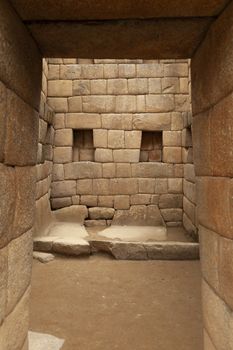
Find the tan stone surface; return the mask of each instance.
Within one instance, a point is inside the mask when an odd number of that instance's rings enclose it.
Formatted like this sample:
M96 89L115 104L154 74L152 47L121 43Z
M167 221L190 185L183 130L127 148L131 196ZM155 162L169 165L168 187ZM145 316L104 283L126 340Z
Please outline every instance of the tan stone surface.
M138 183L137 179L125 178L121 178L117 179L110 179L110 187L112 194L117 194L115 195L122 194L120 195L126 194L124 195L130 194L134 194L138 193Z
M68 103L67 98L60 98L55 97L51 98L48 98L47 100L50 107L57 113L61 113L68 112Z
M103 178L114 178L116 175L116 166L119 166L114 163L104 163L103 166Z
M164 147L163 150L163 161L166 163L182 163L182 158L181 147Z
M90 129L101 128L101 122L100 115L95 113L90 114L84 113L86 114L80 113L70 113L66 115L66 122L65 120L66 127L70 128L79 129ZM85 124L85 128L84 126Z
M54 145L57 146L72 146L73 144L73 130L71 129L60 129L55 132L55 136Z
M183 196L179 194L162 194L159 199L159 208L164 208L162 209L171 208L182 208L183 206Z
M54 155L53 157L54 163L63 163L61 164L70 163L72 160L72 147L56 147L54 150Z
M108 135L107 130L101 129L94 129L93 132L93 143L95 148L107 148L108 146Z
M100 163L88 162L75 162L73 163L65 164L64 167L65 175L65 179L73 179L98 178L102 177L102 166Z
M65 181L53 182L51 188L51 193L52 197L64 197L71 196L76 194L76 181L68 180L69 181Z
M131 164L127 163L116 163L116 173L116 177L122 178L127 177L125 178L130 178L131 176ZM115 177L115 176L111 176L114 177Z
M169 113L147 113L145 114L137 114L133 116L133 129L146 130L150 131L163 130L169 130L171 126L171 117Z
M93 194L98 195L107 195L111 194L109 179L93 179Z
M7 290L7 315L11 312L17 304L25 292L29 285L31 280L32 256L33 243L32 242L32 230L24 234L18 238L11 241L8 247L8 267Z
M48 96L53 97L62 97L71 96L72 94L72 81L70 80L51 80L49 81L48 82Z
M162 95L147 95L146 98L146 112L160 113L164 113L169 112L174 110L174 108L175 108L173 95L164 95L160 94Z
M93 180L91 179L81 179L77 181L77 194L87 195L91 193L92 193L93 189Z
M125 131L125 148L136 148L134 149L140 148L141 144L141 138L142 132L140 131Z
M122 150L113 150L113 158L114 162L118 162L135 163L139 162L140 150L138 149L124 149Z
M114 208L117 209L129 209L130 205L129 196L123 195L119 195L121 196L115 196L114 201Z
M7 294L7 289L8 269L8 248L6 247L7 248L0 249L0 324L2 324L2 322L6 314Z
M5 135L6 131L5 126L6 128L6 121L7 103L6 105L7 97L7 91L5 86L1 81L0 84L0 126L1 124L0 133L0 162L2 162L3 161L4 153Z
M88 214L88 212L86 206L80 205L73 205L73 206L57 210L54 212L55 216L56 219L61 222L74 223L79 223L83 224L84 223L84 219L87 218Z
M99 162L102 163L102 162L106 163L113 162L113 151L111 149L101 148L97 148L95 151L95 156L94 154L95 162Z
M135 206L131 206L129 210L119 210L115 213L113 221L113 225L129 225L150 226L163 226L163 221L162 217L158 208L158 206L153 206L137 205Z
M95 207L93 208L89 208L88 213L89 211L89 217L91 220L106 219L112 219L114 215L115 211L113 208Z
M116 129L131 130L132 128L132 114L102 114L102 127L106 129Z
M218 262L219 266L218 265L219 288L220 294L231 309L232 311L233 307L232 284L233 278L233 266L232 262L233 256L233 241L222 237L219 237L219 258Z

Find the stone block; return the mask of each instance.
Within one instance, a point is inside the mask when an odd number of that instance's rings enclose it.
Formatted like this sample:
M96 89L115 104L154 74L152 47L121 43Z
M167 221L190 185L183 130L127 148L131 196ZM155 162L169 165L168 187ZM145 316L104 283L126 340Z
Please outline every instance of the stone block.
M0 329L0 348L6 350L16 350L21 349L25 342L25 338L27 337L29 325L29 307L30 291L29 287L13 311L8 315Z
M0 162L4 161L3 160L4 154L4 147L6 130L5 129L6 123L7 99L7 90L4 84L0 82L0 126L1 124L0 133Z
M95 162L99 162L103 163L112 162L113 160L113 153L111 149L102 148L98 148L95 150L95 154L94 156Z
M129 94L136 95L147 94L148 92L148 79L142 78L136 78L134 79L128 79L128 90Z
M93 132L93 138L94 148L107 148L108 146L108 134L107 130L103 129L94 129Z
M12 231L13 227L12 224L14 219L15 209L16 194L15 177L15 172L12 167L8 167L0 163L0 195L1 199L0 204L0 223L1 221L0 230L0 247L4 247L8 242L11 238Z
M12 238L16 238L23 233L32 228L35 218L35 204L36 174L36 170L34 166L30 167L16 167L15 170L16 199L15 206L15 211L13 228L12 233Z
M55 114L53 121L53 125L55 130L57 129L61 129L65 128L65 114L61 113L56 113L58 114Z
M135 113L137 109L136 102L136 96L132 95L121 95L123 96L118 95L117 97L116 95L116 107L115 109L116 113Z
M101 128L101 118L99 114L93 113L90 114L86 113L68 113L66 116L66 121L65 119L66 126L67 128L78 129L97 129Z
M181 78L179 79L180 85L179 83L180 87L180 93L184 94L188 94L189 92L189 78L187 78L183 77L185 78Z
M127 79L123 79L119 78L120 79L108 79L107 82L107 94L118 95L123 95L128 93Z
M76 194L76 181L67 180L65 181L53 182L51 185L51 196L55 198L58 197L63 197L72 196Z
M196 205L194 204L188 199L184 196L183 201L184 212L185 212L192 222L193 223L195 223L196 219L195 217L196 213Z
M125 131L125 147L129 149L131 148L134 149L139 149L141 145L142 132L140 131Z
M166 209L161 209L161 213L163 218L165 222L173 222L182 221L183 215L183 210L178 208L170 208Z
M107 226L107 221L105 220L85 220L85 226L88 227L94 227L99 226L97 227L102 226Z
M107 196L98 196L98 206L101 207L108 207L110 208L114 206L114 198L115 197L111 196L105 195Z
M83 205L87 206L88 207L96 207L97 205L97 196L89 195L82 195L80 200L80 204ZM89 192L90 194L90 191Z
M219 236L216 232L211 231L200 225L199 227L200 247L200 256L202 260L202 266L201 264L202 272L203 276L208 283L214 288L216 292L219 292L219 240Z
M64 167L65 175L65 179L83 179L88 178L86 179L98 178L102 177L102 165L101 163L87 162L72 162L74 163L65 164Z
M91 92L91 82L88 80L74 80L73 83L73 95L76 96L89 95L94 92Z
M158 113L162 113L169 112L173 111L175 108L174 98L173 95L147 95L146 98L146 112Z
M113 158L114 162L131 163L135 163L139 162L140 152L140 150L138 149L124 149L120 150L113 150Z
M54 145L57 146L73 146L73 130L71 129L58 129L60 130L56 130L55 135Z
M159 78L150 78L148 79L149 83L149 93L152 94L160 94L161 92L161 79Z
M25 233L18 238L11 241L8 247L8 269L7 292L7 315L11 312L20 300L24 294L30 284L31 279L32 257L33 246L32 239L32 230Z
M166 78L162 79L162 93L177 93L177 95L180 91L180 88L179 79L175 77L168 77L170 78Z
M72 199L69 197L64 197L62 198L52 198L51 201L51 206L53 210L59 209L65 207L71 206L72 204Z
M182 144L181 131L163 131L163 146L167 146L172 147L170 146L174 146L178 147L183 145Z
M164 67L164 73L165 77L188 77L189 71L188 67L188 63L172 63L170 64L165 64Z
M125 195L117 195L119 196L115 196L114 201L114 208L117 209L129 209L130 205L129 196Z
M81 179L77 181L77 194L80 195L87 195L92 194L93 190L93 180L91 179ZM83 202L82 204L84 204Z
M119 77L122 78L132 78L136 77L136 68L135 64L119 64Z
M183 182L182 178L175 178L173 179L168 179L168 192L171 193L183 193Z
M160 198L159 199L159 208L163 209L170 208L182 208L183 206L183 195L181 194L161 194Z
M161 130L170 130L171 126L171 117L170 113L147 113L145 114L135 114L133 117L133 129L142 130L154 131Z
M146 97L143 95L137 95L136 98L136 103L137 109L136 107L137 113L143 112L146 112Z
M115 111L115 102L116 104L115 96L109 96L105 95L105 96L96 95L94 96L83 96L82 98L83 108L83 112L92 113L110 113Z
M216 350L216 348L212 342L212 341L207 332L204 329L204 349L209 350Z
M136 65L137 71L137 77L155 78L159 77L163 77L163 65L154 63L153 64L147 63L149 64L144 63L146 64L138 64Z
M134 194L136 195L131 195L130 198L130 204L133 205L143 205L143 204L145 205L152 204L151 201L151 195L149 194Z
M185 164L184 167L184 178L188 181L193 182L191 183L195 183L195 169L193 164Z
M33 259L34 259L42 263L48 263L54 260L55 258L55 256L54 255L50 253L40 252L34 251L33 254Z
M102 126L104 129L108 129L113 130L113 129L126 130L132 130L132 114L102 114Z
M53 244L53 251L57 253L74 256L85 255L89 255L90 253L90 247L89 243L85 240L80 238L78 239L61 238L56 240L55 240Z
M172 164L156 163L139 163L137 164L133 164L131 165L132 171L132 177L149 178L165 178L170 177L168 178L174 177L174 170Z
M116 177L123 178L127 177L130 178L131 176L131 165L127 163L117 163L116 166Z
M113 208L93 207L95 208L89 208L88 213L89 211L89 217L91 220L108 219L112 219L114 215L115 211Z
M184 178L183 183L183 190L184 194L191 202L195 204L196 202L196 185L188 181L187 182Z
M81 66L77 64L72 64L70 65L60 65L60 79L66 79L70 80L79 79L81 78Z
M124 141L125 139L125 134L123 130L109 130L108 133L108 147L110 148L117 149L121 149L125 147Z
M48 80L58 80L60 77L60 65L53 64L49 64L48 71Z
M63 164L53 164L52 180L55 181L64 180L64 168Z
M153 194L155 191L155 179L150 179L152 178L148 179L144 178L143 179L139 179L138 181L139 187L139 193L143 193L145 194L149 193Z
M163 226L164 223L162 217L158 208L158 206L154 205L149 206L141 205L137 205L135 206L131 206L129 210L117 210L114 216L113 223L113 225L131 225L136 226L134 225L143 226Z
M107 79L114 78L118 78L119 73L118 70L118 65L116 64L104 64L104 78Z
M82 106L82 97L78 96L73 96L75 97L69 97L68 100L68 112L71 113L75 113L82 112L83 107Z
M110 189L111 193L116 195L121 194L121 195L134 194L138 193L138 183L137 179L125 178L121 178L117 179L110 179Z
M63 97L72 96L72 81L70 80L49 80L48 83L48 96L51 97Z
M97 80L92 80L90 81L91 89L91 94L94 95L103 95L107 94L107 82L108 81L99 79Z
M163 161L166 163L182 163L182 156L181 147L164 147L163 150Z
M184 125L184 120L183 116L181 112L173 112L171 116L171 130L174 131L178 131L183 129Z
M78 195L74 195L76 196L72 196L72 204L75 205L79 205L80 203L80 196Z
M7 288L8 268L8 248L2 248L4 249L0 249L0 324L2 324L3 318L4 320L6 314L7 294Z
M93 179L93 194L96 195L107 195L111 194L109 183L109 179Z
M39 137L38 141L43 144L45 143L47 131L48 126L47 121L46 123L43 119L39 118Z
M14 93L9 90L7 90L6 130L5 135L4 158L4 163L11 165L20 165L18 166L31 165L36 164L37 158L37 154L38 136L39 132L38 127L39 126L38 119L38 113L34 110L28 105L24 102Z
M190 219L186 214L187 213L183 213L183 223L181 223L181 226L183 226L187 234L192 237L195 241L198 241L198 232L197 227Z
M89 79L103 79L103 65L101 64L96 65L90 64L84 64L86 65L82 65L81 70L82 78Z
M48 105L53 109L55 113L64 113L68 112L68 102L67 98L63 98L61 97L59 98L55 97L51 97L47 99Z
M55 211L54 214L57 221L63 222L74 223L78 223L83 224L85 219L88 217L88 211L86 206L82 205L72 205L72 206L65 208L60 209Z
M183 128L182 135L182 146L188 148L188 147L192 147L193 143L192 142L192 133L191 128L185 128L184 130Z
M104 163L103 166L103 177L106 178L114 178L116 175L116 164L114 163Z
M54 154L53 159L54 163L68 163L72 162L72 160L73 152L72 147L58 147L54 148Z
M223 298L232 311L233 307L232 285L233 277L233 266L232 262L233 258L233 240L224 238L220 236L219 237L219 249L216 255L219 254L218 267L219 289L217 289L217 293L219 290L219 293ZM211 254L215 253L212 250Z

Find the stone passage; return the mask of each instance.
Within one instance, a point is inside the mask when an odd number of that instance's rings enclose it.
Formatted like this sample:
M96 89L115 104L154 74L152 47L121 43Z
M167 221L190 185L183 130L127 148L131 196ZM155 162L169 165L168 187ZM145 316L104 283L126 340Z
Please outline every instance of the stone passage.
M53 174L51 192L51 205L54 210L75 205L88 206L88 215L85 221L87 225L116 223L125 224L137 220L136 224L152 224L181 225L183 221L183 189L184 163L192 162L192 153L187 151L187 127L191 125L189 61L185 60L154 60L150 61L140 60L120 60L48 59L48 103L55 113L54 122L55 133L53 161ZM186 220L192 231L196 232L193 214L195 207L186 212Z

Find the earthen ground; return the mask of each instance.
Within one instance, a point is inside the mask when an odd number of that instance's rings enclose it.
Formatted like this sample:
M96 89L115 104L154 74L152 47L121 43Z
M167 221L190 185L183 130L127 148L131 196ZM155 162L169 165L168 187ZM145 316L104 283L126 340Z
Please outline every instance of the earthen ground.
M32 283L31 314L30 330L47 333L66 340L61 350L107 350L111 349L132 350L202 350L202 342L201 296L200 287L201 277L199 261L139 261L117 261L107 256L97 255L88 259L82 258L76 259L58 257L53 261L45 265L34 260Z

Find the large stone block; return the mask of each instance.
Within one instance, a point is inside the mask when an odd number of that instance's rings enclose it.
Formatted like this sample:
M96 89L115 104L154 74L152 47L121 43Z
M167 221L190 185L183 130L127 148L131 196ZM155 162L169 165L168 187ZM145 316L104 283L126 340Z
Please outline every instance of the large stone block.
M112 219L114 215L115 211L113 208L93 207L95 208L89 208L89 216L91 220L108 219Z
M117 209L129 209L130 205L129 196L125 195L117 195L119 196L115 196L114 201L114 208Z
M197 192L198 214L199 223L207 228L224 236L228 238L233 238L233 218L232 193L232 189L233 183L231 179L225 178L203 177L201 178L197 178Z
M57 146L73 146L73 130L71 129L60 129L55 132L55 136L54 145Z
M93 130L93 140L94 148L107 148L108 146L108 134L107 130L103 129L95 129L97 130Z
M83 97L77 96L72 96L74 97L69 97L68 100L68 112L71 113L75 113L82 112L83 108L82 101L83 103L82 98Z
M104 129L108 129L112 130L114 129L127 130L132 130L132 114L102 114L102 126Z
M48 81L48 96L51 97L63 97L72 96L72 81L70 80L52 80Z
M192 60L191 73L192 71L192 89L193 109L194 115L203 111L215 104L232 91L233 83L233 70L232 66L233 52L232 48L233 44L232 42L233 30L233 19L232 14L233 8L233 4L229 2L229 6L227 7L213 24L195 54ZM203 63L208 61L208 65Z
M151 199L151 195L149 194L134 194L136 195L131 195L130 197L130 201L131 205L143 205L143 204L145 205L152 204Z
M32 230L25 233L18 238L11 241L8 247L8 268L7 291L7 315L11 312L17 304L27 289L30 283L31 279L32 257L33 246L32 237Z
M163 77L163 66L164 65L152 63L154 64L147 63L149 64L143 63L145 64L138 64L136 65L137 71L137 77L143 77L152 78Z
M8 88L12 90L32 107L38 110L40 101L42 70L42 58L39 50L35 42L27 29L20 19L17 14L8 1L1 1L0 14L1 50L0 65L0 80L6 84Z
M184 196L183 199L183 205L184 211L192 222L193 223L197 222L196 221L196 205L194 204L188 199Z
M140 163L136 164L132 164L132 177L151 178L160 178L173 177L174 175L174 170L172 164L156 163Z
M182 208L183 206L183 195L177 194L162 194L159 199L159 207L163 209L170 208Z
M121 194L121 195L134 194L138 193L138 183L137 179L125 178L121 178L117 179L110 179L110 189L111 193L116 195Z
M232 293L233 273L233 240L224 238L220 236L219 237L219 248L218 252L219 256L218 264L219 264L218 268L219 286L219 290L220 294L223 298L229 307L233 310L233 297Z
M72 206L65 208L60 209L55 211L54 213L56 220L61 222L76 223L84 224L84 220L88 217L88 211L86 206L82 205L72 205Z
M105 95L105 96L96 95L94 96L83 96L82 98L83 106L82 104L83 110L83 112L92 113L110 113L115 111L116 100L115 96L109 96Z
M178 130L182 130L184 126L184 118L182 114L183 113L177 112L173 112L171 118L171 130L174 131Z
M187 77L189 73L188 64L189 63L171 63L169 64L165 64L164 67L164 73L165 77Z
M164 220L164 221L169 222L178 222L182 221L183 215L183 210L181 209L170 208L168 209L161 209L161 213Z
M185 179L183 181L183 190L184 194L192 203L196 204L196 185L194 183L190 182Z
M72 147L56 147L54 150L54 154L53 159L54 163L70 163L72 161L73 153Z
M4 155L4 151L5 137L6 131L5 126L6 128L7 107L7 90L5 86L0 81L0 126L1 124L0 133L0 162L4 161L3 160Z
M139 162L140 152L140 150L138 149L123 149L121 150L113 150L113 158L114 162L120 162L125 163L123 162L130 163L135 163Z
M95 151L95 156L94 154L95 162L102 162L100 163L109 162L113 162L113 153L111 149L103 148L97 148Z
M114 163L107 163L103 164L103 177L106 178L114 178L116 175L116 164Z
M13 165L19 165L19 166L36 164L37 158L37 151L39 128L38 113L23 101L14 93L7 89L7 107L6 130L5 142L4 151L4 159L6 164Z
M57 129L61 129L65 128L65 114L61 113L56 113L54 116L53 121L53 125L55 130Z
M76 195L76 181L68 180L69 181L65 181L53 182L51 186L51 196L55 198L58 197L64 197Z
M81 66L77 64L73 64L69 65L60 65L60 79L64 79L65 80L67 79L72 80L81 78Z
M114 198L115 197L111 196L105 195L107 196L98 196L98 206L101 207L108 207L110 208L114 206Z
M105 79L114 78L118 78L118 65L116 64L109 64L111 63L107 64L108 63L104 64L104 77Z
M115 108L116 113L135 113L137 109L136 100L136 96L130 95L124 95L120 96L116 96L116 110Z
M146 112L159 113L169 112L174 110L175 106L174 99L173 95L147 95L146 98Z
M135 79L128 79L128 90L129 94L136 95L147 94L148 92L148 80L144 78L137 78Z
M149 93L152 94L156 94L161 93L161 78L150 78L148 79L149 83Z
M93 180L91 179L81 179L77 181L77 194L82 195L80 194L85 195L92 194L93 190Z
M133 117L133 129L142 130L154 131L161 130L170 130L171 126L171 117L170 113L147 113L145 114L135 114Z
M91 87L92 80L91 82L88 80L74 80L73 83L73 95L76 96L84 95L88 95L92 92Z
M0 324L2 324L3 318L4 320L6 314L7 296L7 289L8 269L8 248L2 248L4 249L0 249Z
M55 113L64 113L68 112L68 102L67 98L58 97L60 98L55 97L51 97L47 99L48 105L53 109Z
M180 92L179 79L175 77L168 77L170 78L166 78L162 79L162 92L166 94L167 93L178 93Z
M143 193L146 194L151 193L151 194L155 193L155 179L151 179L150 177L149 179L143 178L145 179L140 179L138 180L139 188L139 193Z
M48 67L48 74L47 76L48 80L58 80L60 77L60 65L56 64L49 64Z
M135 64L119 64L119 77L126 78L132 78L136 77L136 68Z
M65 197L61 198L55 198L51 199L51 208L54 210L60 209L68 206L71 206L72 204L73 203L71 198L69 197Z
M127 94L128 92L127 79L122 79L118 78L120 79L111 79L107 80L107 93L109 94L116 95L120 95Z
M121 149L124 148L125 144L124 142L125 138L125 134L123 130L109 130L108 133L108 147L111 148Z
M131 164L127 163L117 163L116 166L116 177L123 178L127 177L130 178L131 176ZM114 177L113 175L112 177Z
M164 131L163 134L163 146L175 146L177 147L182 145L181 135L181 131Z
M111 194L109 179L94 179L93 182L93 194L96 195L107 195Z
M129 149L132 148L139 149L141 145L142 132L140 131L125 131L125 147Z
M1 221L0 230L0 247L5 246L11 238L13 227L13 223L15 211L16 194L15 177L15 172L12 167L8 167L0 163L0 195L1 199L0 204L0 223Z
M90 64L84 64L83 66L82 64L81 70L82 78L89 79L103 79L103 65L101 64L96 65Z
M182 163L182 156L181 147L164 147L163 150L163 161L166 163L174 163L172 164L178 163Z
M158 208L158 206L154 205L149 206L141 205L137 205L135 206L131 206L129 210L117 210L114 216L113 223L113 225L131 225L136 226L134 225L143 226L163 226L164 224L162 217Z
M88 178L86 179L98 178L102 177L102 165L101 163L87 162L72 162L74 163L65 164L64 167L65 175L65 179L83 179Z
M66 115L65 124L67 128L78 129L97 129L101 128L101 118L99 114L94 113L88 114L90 113L69 113Z
M168 192L171 193L183 193L183 179L181 178L175 178L173 179L168 179Z
M16 238L21 234L32 228L35 218L35 201L36 179L36 171L35 167L16 167L15 170L16 197L14 221L12 233L12 238Z
M97 198L98 200L97 196L89 195L82 195L80 200L80 204L83 205L90 207L96 207L97 205Z
M185 164L184 167L184 178L188 181L193 182L191 183L195 183L195 169L193 164Z

